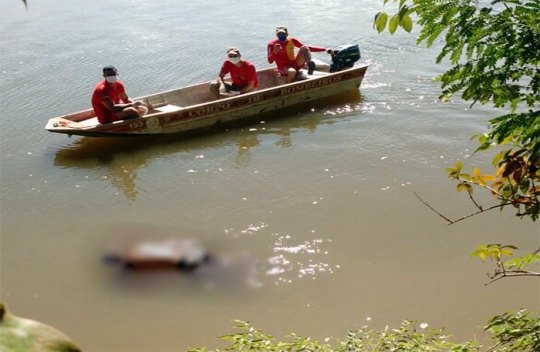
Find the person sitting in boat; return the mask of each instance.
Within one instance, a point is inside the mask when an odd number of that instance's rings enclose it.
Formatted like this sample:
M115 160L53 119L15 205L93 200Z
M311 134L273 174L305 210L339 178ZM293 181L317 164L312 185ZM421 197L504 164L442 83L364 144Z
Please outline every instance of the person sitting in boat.
M255 66L250 62L241 58L240 50L236 47L227 48L227 60L223 62L218 77L217 81L210 85L210 90L218 99L220 95L233 95L247 93L255 89L258 85L258 80ZM226 74L230 74L231 84L224 81Z
M325 51L331 54L332 50L317 46L311 46L305 45L299 40L293 37L289 37L287 28L283 26L278 26L276 29L276 34L277 38L269 42L267 46L267 58L269 63L276 63L279 74L286 77L288 83L294 81L300 69L303 68L308 67L308 74L312 74L315 68L315 63L311 59L311 52L323 52ZM297 54L295 55L295 47L299 49Z
M100 124L105 124L120 120L133 119L142 116L147 110L142 102L134 102L130 100L125 91L124 85L117 79L117 69L113 66L108 66L103 69L103 75L104 79L98 83L93 92L91 103L97 118Z

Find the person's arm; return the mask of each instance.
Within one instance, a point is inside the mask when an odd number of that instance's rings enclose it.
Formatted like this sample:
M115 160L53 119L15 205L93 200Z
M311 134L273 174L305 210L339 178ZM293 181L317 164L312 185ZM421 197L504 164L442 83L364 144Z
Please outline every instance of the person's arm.
M127 105L131 106L133 102L132 101L123 90L120 94L120 99Z
M224 79L225 75L221 74L220 74L217 79L219 84L224 87L227 92L228 92L227 85L225 83Z
M311 52L321 52L331 50L323 47L310 45L305 45L306 46L310 51ZM295 46L295 47L299 48L303 46L305 46L304 45L302 42L295 38L290 38Z
M123 84L119 81L116 82L117 88L118 90L119 88L119 94L120 102L121 100L124 104L123 108L132 106L133 104L132 100L128 97ZM120 104L115 104L118 105Z
M315 46L307 45L308 49L312 52L325 52L325 51L329 53L331 49L326 48L318 46Z
M109 96L103 96L100 101L103 106L107 109L113 112L117 111L116 109L115 111L115 106L112 100Z
M256 69L254 65L248 65L247 68L247 83L240 91L241 94L249 92L255 88L257 77Z
M270 42L267 47L267 58L269 63L273 63L276 59L277 52L278 53L281 49L281 47L279 43Z
M133 105L131 102L123 104L115 104L109 96L106 96L101 99L101 104L110 111L117 112L124 110L124 109Z
M227 89L227 85L226 85L224 80L225 76L229 73L229 71L226 66L227 66L227 62L224 62L222 66L218 75L218 79L217 80L221 87L222 85L228 93L229 90Z
M121 90L120 91L119 94L120 101L124 102L121 104L115 104L112 99L108 96L103 97L101 100L103 105L109 110L114 112L118 112L124 110L125 108L133 106L133 104L125 92L124 86L119 82L117 82L117 89Z
M106 97L103 99L104 105L106 105L108 109L117 112L124 110L125 108L133 106L133 104L125 92L121 92L119 95L120 99L123 103L119 104L114 104L114 102L109 98L111 97Z

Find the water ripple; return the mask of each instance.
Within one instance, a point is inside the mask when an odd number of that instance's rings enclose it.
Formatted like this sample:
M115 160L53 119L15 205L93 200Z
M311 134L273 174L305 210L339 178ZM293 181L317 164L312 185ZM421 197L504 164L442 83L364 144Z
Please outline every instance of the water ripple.
M295 236L287 235L273 234L275 238L273 245L273 251L275 255L268 258L268 267L266 274L274 279L274 284L291 283L298 279L309 278L314 279L323 274L331 274L340 266L328 264L324 258L328 254L328 250L323 247L332 240L326 240L318 238L303 241L299 243L294 240Z

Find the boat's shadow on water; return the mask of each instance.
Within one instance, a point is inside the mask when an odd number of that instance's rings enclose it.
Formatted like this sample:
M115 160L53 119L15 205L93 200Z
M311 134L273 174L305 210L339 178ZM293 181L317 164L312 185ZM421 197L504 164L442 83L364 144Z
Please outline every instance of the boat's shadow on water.
M240 150L245 150L260 144L253 142L253 138L263 135L274 135L283 137L278 144L287 147L292 145L292 135L295 131L304 130L315 131L318 125L336 123L344 115L360 106L364 100L358 91L333 97L320 102L310 102L305 105L275 112L270 115L261 115L246 123L201 131L187 135L173 134L169 135L117 137L83 137L56 151L54 162L55 166L87 168L90 160L102 165L110 163L118 156L135 155L144 149L147 159L154 155L173 154L179 152L187 152L233 144L238 144ZM261 125L261 121L277 120L278 121ZM320 113L323 109L331 113ZM241 133L249 129L249 134Z
M170 135L165 136L107 137L83 137L60 149L56 152L54 162L55 166L78 167L84 167L84 163L80 163L92 159L98 161L99 164L107 164L113 161L117 156L135 154L142 150L146 150L169 144L177 143L179 139L178 136Z

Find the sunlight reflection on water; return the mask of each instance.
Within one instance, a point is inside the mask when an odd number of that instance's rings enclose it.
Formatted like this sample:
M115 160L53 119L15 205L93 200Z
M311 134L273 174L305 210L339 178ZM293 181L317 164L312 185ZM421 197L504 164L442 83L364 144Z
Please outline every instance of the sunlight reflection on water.
M273 244L273 250L276 255L272 256L268 260L270 267L267 271L267 275L276 277L274 284L287 283L291 283L297 279L308 278L314 279L324 273L332 274L335 268L339 268L339 265L332 266L324 261L320 261L324 256L328 255L328 250L324 249L325 243L333 242L330 240L316 239L306 240L301 243L296 243L291 235L286 235L272 234L276 238Z

